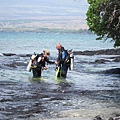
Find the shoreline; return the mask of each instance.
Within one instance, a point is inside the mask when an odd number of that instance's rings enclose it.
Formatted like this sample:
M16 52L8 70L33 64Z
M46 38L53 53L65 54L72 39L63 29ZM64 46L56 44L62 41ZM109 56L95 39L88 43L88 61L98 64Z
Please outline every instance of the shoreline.
M84 51L75 51L73 52L75 56L76 55L86 55L90 56L95 55L120 55L120 48L117 48L113 49L106 49L102 50L104 49L99 50L95 50L91 51L88 50Z
M90 56L97 55L118 55L119 57L120 53L120 48L116 48L114 49L107 49L95 50L89 51L91 50L79 51L73 51L74 55L86 55ZM0 52L1 56L3 55L4 56L10 56L19 55L19 54L11 53L1 53ZM23 58L24 57L29 57L33 54L29 54L23 55L25 54L20 54Z
M120 48L116 48L118 49L108 49L102 50L88 51L90 50L82 51L75 51L73 52L75 56L76 55L84 55L88 56L101 55L114 55L110 57L111 56L105 57L108 59L100 59L100 58L95 60L93 63L94 64L105 64L107 62L115 62L119 63L120 61ZM119 67L108 69L104 71L101 71L101 73L108 74L120 74L120 68Z

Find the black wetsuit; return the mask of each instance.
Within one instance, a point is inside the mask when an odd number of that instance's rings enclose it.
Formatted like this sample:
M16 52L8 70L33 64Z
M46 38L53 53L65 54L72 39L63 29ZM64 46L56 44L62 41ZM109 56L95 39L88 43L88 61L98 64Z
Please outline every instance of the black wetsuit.
M69 67L68 63L67 65L65 61L67 56L68 55L67 50L63 49L65 48L63 46L59 51L58 49L59 54L58 55L58 60L57 58L58 65L62 70L62 75L61 76L65 78L66 78L68 69ZM59 73L58 76L59 78Z
M33 66L32 70L33 74L33 77L37 78L35 77L41 77L41 72L43 67L45 67L45 64L46 62L50 64L54 64L54 62L50 61L49 60L46 56L45 58L43 55L44 54L41 54L37 55L37 57L33 60L32 64ZM38 63L38 60L40 56L41 58L41 59ZM34 62L35 64L36 67L34 69ZM43 61L42 59L44 57L44 59Z

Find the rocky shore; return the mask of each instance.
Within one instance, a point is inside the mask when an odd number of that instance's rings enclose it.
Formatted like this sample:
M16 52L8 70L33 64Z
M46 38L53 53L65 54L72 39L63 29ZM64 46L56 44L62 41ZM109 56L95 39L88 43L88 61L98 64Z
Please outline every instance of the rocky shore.
M100 50L88 51L90 50L82 51L74 51L74 55L90 55L88 56L93 55L120 55L120 48L118 49L110 49Z
M108 57L107 61L106 59L99 59L95 60L94 64L95 63L101 64L102 62L102 64L106 62L118 62L119 64L120 60L120 48L118 49L110 49L102 50L88 51L89 50L83 51L74 51L74 55L84 55L89 56L100 55L114 55L111 57L108 56ZM120 74L120 68L112 68L114 69L109 69L105 71L103 71L103 73L108 74Z
M97 55L120 55L120 48L116 49L110 49L98 50L88 51L90 50L82 51L74 51L74 55L90 55L88 56ZM10 56L17 55L15 53L1 53L5 56ZM28 54L27 53L26 58L28 55L28 57L32 55Z

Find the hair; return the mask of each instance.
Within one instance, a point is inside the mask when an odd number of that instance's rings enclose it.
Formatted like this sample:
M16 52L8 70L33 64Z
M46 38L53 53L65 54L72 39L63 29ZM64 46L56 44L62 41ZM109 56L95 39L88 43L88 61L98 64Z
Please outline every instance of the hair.
M49 55L50 55L50 52L47 50L43 50L43 53Z

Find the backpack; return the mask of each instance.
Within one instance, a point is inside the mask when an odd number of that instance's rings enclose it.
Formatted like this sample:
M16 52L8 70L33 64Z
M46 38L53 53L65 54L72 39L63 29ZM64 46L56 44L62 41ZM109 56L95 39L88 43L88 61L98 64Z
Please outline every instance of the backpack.
M35 59L32 59L32 62L31 67L34 68L41 67L39 63L40 63L42 55L37 55L33 58Z
M66 50L66 54L67 52L66 57L64 63L68 65L69 66L70 66L71 60L70 56L70 52Z
M71 50L67 50L67 55L65 60L65 64L68 66L70 70L73 70L74 68L74 56L72 50L71 48Z

